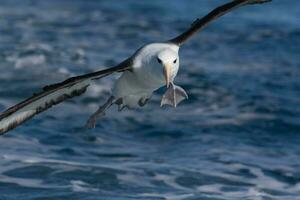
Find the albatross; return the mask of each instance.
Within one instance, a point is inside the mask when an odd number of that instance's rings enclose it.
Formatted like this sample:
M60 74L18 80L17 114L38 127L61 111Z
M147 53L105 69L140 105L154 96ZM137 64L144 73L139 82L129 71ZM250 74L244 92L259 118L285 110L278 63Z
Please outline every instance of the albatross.
M88 119L86 126L89 128L95 127L97 119L104 115L106 110L113 105L117 105L119 109L128 108L130 109L145 105L151 97L154 91L162 87L166 86L167 89L161 100L161 106L168 105L175 107L183 100L188 99L188 95L182 87L174 84L174 80L177 74L179 67L179 48L193 35L201 30L212 21L237 8L247 5L266 3L272 0L233 0L216 8L201 19L196 19L188 29L179 35L171 39L164 42L158 42L147 44L140 48L131 56L119 64L113 67L91 73L70 78L62 82L46 86L42 91L23 101L9 108L0 114L0 134L3 134L15 128L36 115L70 98L83 94L94 80L100 79L117 72L122 73L113 86L111 97Z

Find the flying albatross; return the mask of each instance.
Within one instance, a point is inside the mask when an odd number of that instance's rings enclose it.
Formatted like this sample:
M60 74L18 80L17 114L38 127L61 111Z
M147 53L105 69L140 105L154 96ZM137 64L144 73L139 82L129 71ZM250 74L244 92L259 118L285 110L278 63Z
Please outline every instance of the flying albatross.
M118 72L123 72L116 82L113 88L111 96L104 105L100 106L98 110L91 116L87 122L87 128L95 127L97 118L104 114L107 109L114 104L118 105L120 111L124 108L134 108L140 106L144 106L150 98L154 91L166 85L167 89L161 100L161 106L166 105L170 105L175 107L183 100L189 98L184 89L174 84L174 78L176 77L179 67L179 48L192 36L214 20L232 10L245 5L264 3L272 0L235 0L218 7L202 18L195 21L190 28L178 36L165 42L152 43L145 45L136 51L133 55L114 67L91 73L70 78L62 82L44 87L42 91L8 109L0 114L0 134L3 134L13 129L24 122L30 119L37 114L42 112L57 104L61 103L67 99L83 94L94 80L100 79L113 73Z

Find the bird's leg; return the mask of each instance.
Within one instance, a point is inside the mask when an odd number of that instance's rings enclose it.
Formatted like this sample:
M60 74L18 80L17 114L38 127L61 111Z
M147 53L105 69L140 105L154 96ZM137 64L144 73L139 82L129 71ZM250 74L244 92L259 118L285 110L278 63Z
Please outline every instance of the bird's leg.
M87 122L85 126L87 128L95 128L96 126L97 119L99 119L101 117L105 116L105 112L113 103L114 105L114 99L115 101L114 97L111 96L106 102L104 105L100 106L96 112L91 115Z
M169 105L175 107L177 107L178 104L185 99L188 99L188 96L184 89L179 86L178 86L173 83L172 82L170 86L167 90L163 96L161 102L161 106L165 105Z

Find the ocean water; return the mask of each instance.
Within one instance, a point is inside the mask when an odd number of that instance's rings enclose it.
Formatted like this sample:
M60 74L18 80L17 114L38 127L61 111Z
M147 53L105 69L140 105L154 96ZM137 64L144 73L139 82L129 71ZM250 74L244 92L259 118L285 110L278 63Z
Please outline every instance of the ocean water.
M300 47L300 0L279 1L275 0L269 4L242 8L213 23L181 48L181 67L176 82L187 90L190 98L177 108L160 108L159 103L164 89L158 91L148 105L141 109L119 112L114 107L94 130L87 130L82 128L90 114L108 98L112 84L118 74L96 82L84 96L70 100L36 117L19 128L0 138L0 200L127 200L131 199L154 200L293 200L300 199ZM147 42L167 40L181 32L196 18L202 16L226 0L171 0L134 1L101 0L48 0L0 0L0 111L40 90L44 85L61 81L69 77L97 70L117 64Z

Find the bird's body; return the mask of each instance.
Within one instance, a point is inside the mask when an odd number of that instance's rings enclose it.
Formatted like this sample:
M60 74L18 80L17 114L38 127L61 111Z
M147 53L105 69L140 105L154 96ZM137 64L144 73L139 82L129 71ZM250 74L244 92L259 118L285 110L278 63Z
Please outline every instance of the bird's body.
M173 81L177 74L179 67L179 61L178 56L179 46L169 43L152 43L147 45L146 45L140 49L133 55L132 59L132 70L124 72L116 82L114 86L112 96L114 96L116 100L120 99L120 107L134 108L138 106L142 105L151 97L153 92L166 84L165 78L163 74L163 68L158 66L160 65L157 60L158 55L169 58L169 60L161 58L163 60L167 63L174 64L170 73L170 81L174 82ZM176 63L172 63L176 60L177 59Z
M121 75L114 85L112 95L104 105L100 106L98 110L92 115L87 124L88 127L94 127L97 119L100 115L104 114L107 109L114 104L117 104L121 111L123 107L133 108L145 105L154 91L163 86L166 85L168 89L163 96L161 101L161 105L170 105L174 107L183 100L189 98L183 88L174 84L174 78L176 77L179 67L179 49L189 38L202 29L211 22L232 10L245 5L264 3L272 0L233 0L213 10L201 19L197 19L191 26L191 27L176 37L166 42L148 44L136 51L133 55L114 67L79 76L70 78L62 82L44 87L42 91L23 101L13 106L0 114L0 134L3 134L13 129L34 116L67 99L83 94L91 83L95 80L102 78L116 72L121 72Z

